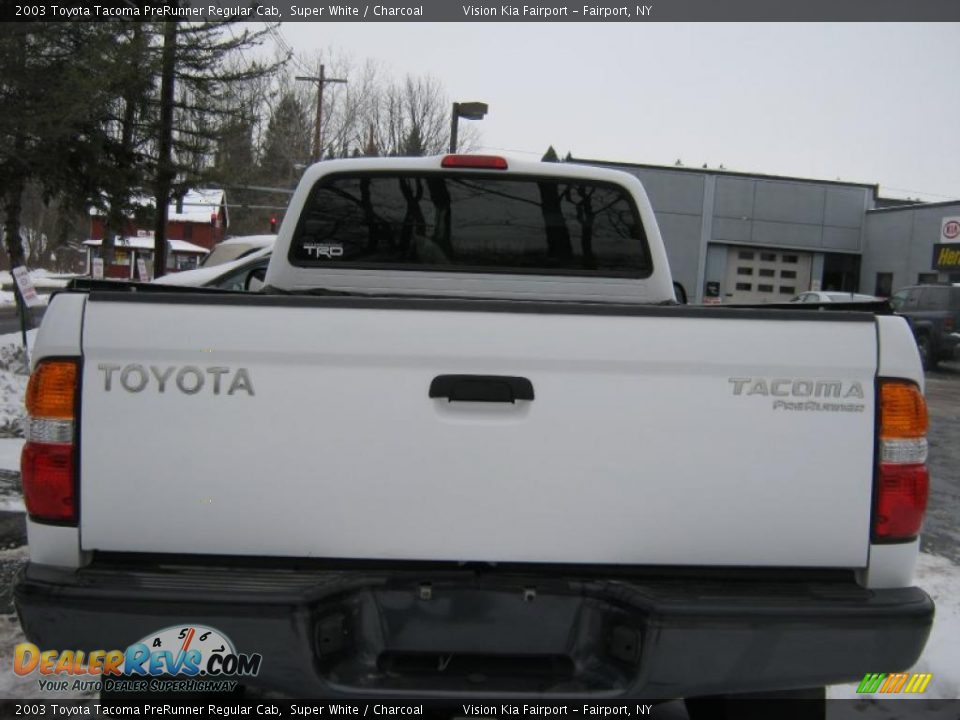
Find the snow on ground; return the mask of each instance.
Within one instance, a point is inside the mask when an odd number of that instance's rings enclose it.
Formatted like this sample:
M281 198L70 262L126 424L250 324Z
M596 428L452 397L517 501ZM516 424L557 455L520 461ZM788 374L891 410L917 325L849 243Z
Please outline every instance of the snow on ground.
M933 673L934 677L926 695L935 698L960 698L960 569L947 559L932 555L922 554L915 582L934 598L937 607L934 626L923 656L913 669L917 672Z
M28 369L25 364L25 357L20 333L0 335L0 438L23 437L23 424L25 412L23 401L28 379ZM36 337L36 329L27 332L28 344L32 347Z
M930 594L936 605L935 622L923 654L918 662L911 668L912 672L933 673L933 678L925 693L921 695L884 696L884 702L894 698L901 699L960 699L960 568L945 558L925 553L920 556L915 579L916 584ZM828 697L839 699L857 699L867 703L876 702L874 697L866 698L856 693L857 683L847 685L839 685L830 687ZM897 670L896 668L876 668L875 672L889 672Z
M40 288L60 288L65 287L68 282L77 275L62 272L62 274L54 273L44 269L34 269L28 273L35 287ZM5 270L0 272L0 286L7 287L12 287L13 280L10 272Z
M19 472L21 450L24 443L24 438L0 438L0 471L8 471Z
M23 438L0 438L0 512L25 512L19 475L21 449L25 441Z
M36 269L29 272L29 276L38 292L38 297L41 304L47 304L52 291L65 287L76 275L72 274L55 274L43 269ZM0 307L15 305L12 274L8 271L0 271ZM0 336L1 342L4 336Z
M19 457L23 442L25 410L23 400L28 379L28 372L24 362L24 356L20 333L0 335L0 512L25 512L19 478ZM28 332L28 343L32 346L36 336L36 329Z
M15 296L12 291L0 290L0 307L14 307L16 303ZM38 287L37 297L39 305L48 305L50 298L50 294L47 292L40 292Z
M25 641L17 616L12 614L0 614L0 700L20 698L59 700L68 699L89 699L97 697L95 693L78 691L41 691L38 685L36 673L26 677L17 676L12 669L15 645ZM25 545L18 548L0 551L0 565L7 567L15 567L27 561L27 549ZM5 595L10 592L10 587L2 587L0 591Z

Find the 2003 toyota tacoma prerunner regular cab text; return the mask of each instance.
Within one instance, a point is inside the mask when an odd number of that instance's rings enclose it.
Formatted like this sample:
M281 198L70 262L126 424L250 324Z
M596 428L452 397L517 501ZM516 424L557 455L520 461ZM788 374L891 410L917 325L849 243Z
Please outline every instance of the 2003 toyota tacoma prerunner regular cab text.
M214 628L239 651L263 656L243 684L302 697L493 697L668 698L812 688L907 668L921 655L932 621L933 603L912 581L928 487L924 380L911 330L902 318L881 312L678 306L665 251L648 198L636 177L604 169L479 156L324 161L306 170L279 232L262 293L228 293L190 288L87 285L55 296L39 331L28 393L29 433L22 460L31 558L14 592L25 633L40 648L126 648L167 628Z

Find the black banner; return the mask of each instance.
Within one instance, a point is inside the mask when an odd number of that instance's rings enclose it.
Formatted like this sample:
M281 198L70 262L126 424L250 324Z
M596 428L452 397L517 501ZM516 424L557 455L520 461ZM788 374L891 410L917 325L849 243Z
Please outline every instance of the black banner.
M194 695L171 699L135 701L119 699L75 700L0 700L0 717L45 718L97 717L102 718L147 717L210 718L262 717L267 718L398 718L455 718L465 720L477 719L538 718L549 720L557 718L659 718L663 720L686 720L688 713L683 701L619 700L497 700L493 699L450 701L379 700L261 700L210 698ZM900 719L953 720L960 716L960 700L904 700L879 697L874 695L858 700L806 700L746 698L697 700L691 708L696 717L736 718L746 715L750 717L815 717L825 709L828 717L855 717L861 720L896 718Z
M0 4L2 19L37 20L163 20L208 21L226 20L352 22L599 22L758 21L960 21L960 2L953 0L807 0L800 2L771 2L767 0L594 0L583 4L545 0L494 2L489 0L385 0L378 2L347 0L322 4L309 0L189 0L158 2L139 0L3 0Z

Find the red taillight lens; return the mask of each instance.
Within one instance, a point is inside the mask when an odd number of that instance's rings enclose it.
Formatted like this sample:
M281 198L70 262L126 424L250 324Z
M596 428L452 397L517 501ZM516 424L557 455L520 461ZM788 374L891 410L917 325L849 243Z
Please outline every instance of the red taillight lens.
M879 391L880 412L879 421L879 452L873 528L873 539L878 542L900 542L912 540L919 534L926 510L929 487L929 477L926 465L928 417L926 403L918 386L912 382L900 380L881 380Z
M499 156L477 155L447 155L442 159L441 166L445 168L491 169L500 170L508 170L508 164L505 158Z
M39 362L31 375L26 395L26 404L28 415L26 441L21 456L21 477L26 508L32 520L43 522L77 522L75 447L76 397L79 368L76 359L47 359Z
M899 540L912 538L918 535L922 525L927 504L929 487L929 477L926 464L902 465L885 463L880 465L878 481L878 499L875 516L874 527L876 538L882 540Z
M74 479L74 446L70 444L53 444L34 442L27 442L23 448L21 458L21 475L26 509L31 517L38 520L60 522L76 520L75 486Z

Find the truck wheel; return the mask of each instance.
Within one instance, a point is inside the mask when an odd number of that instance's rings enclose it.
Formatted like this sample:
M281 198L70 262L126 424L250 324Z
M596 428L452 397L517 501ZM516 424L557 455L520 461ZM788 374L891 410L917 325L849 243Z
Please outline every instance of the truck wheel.
M826 687L764 693L755 693L693 698L686 699L685 703L690 720L768 720L773 717L779 720L824 720L826 716Z
M935 370L938 364L938 360L935 354L931 339L929 334L925 334L917 337L917 344L921 360L922 366L925 371L930 370Z

